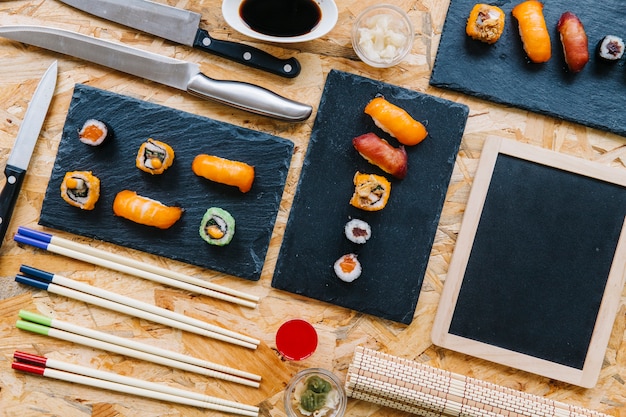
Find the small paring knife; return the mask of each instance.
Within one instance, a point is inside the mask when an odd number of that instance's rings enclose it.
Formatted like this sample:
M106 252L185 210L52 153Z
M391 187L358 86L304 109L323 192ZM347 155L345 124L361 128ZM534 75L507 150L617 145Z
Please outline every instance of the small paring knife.
M55 61L49 67L40 81L20 126L14 146L9 156L4 172L6 176L6 183L0 194L0 247L4 239L29 163L55 90L57 77L57 62Z
M296 77L300 72L300 64L296 58L281 59L259 49L240 43L215 39L205 30L199 28L201 15L193 12L146 0L59 0L73 7L99 17L178 43L193 47L234 61L249 66L288 78Z
M283 120L293 122L306 120L312 113L312 107L281 96L269 90L253 84L238 81L218 80L209 77L200 72L198 64L187 62L70 31L49 27L24 25L26 26L0 26L0 36L85 60L188 92L193 95L218 102L250 112Z

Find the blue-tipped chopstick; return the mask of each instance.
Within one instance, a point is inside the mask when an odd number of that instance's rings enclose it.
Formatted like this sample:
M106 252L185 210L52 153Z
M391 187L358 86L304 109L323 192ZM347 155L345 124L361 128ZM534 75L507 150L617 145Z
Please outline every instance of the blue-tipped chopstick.
M182 330L252 349L256 349L260 341L183 315L104 290L51 273L27 266L22 265L19 271L27 275L17 275L15 280L20 283L30 285L39 289L43 289L55 294L64 296L122 313L148 320Z
M155 399L198 407L212 410L252 417L258 416L259 408L242 404L175 388L164 385L89 368L22 352L16 351L14 355L15 362L12 363L12 368L20 371L74 383Z
M36 247L47 251L90 263L173 287L197 293L252 308L256 307L259 297L248 294L167 269L156 266L81 244L46 233L20 226L14 238L16 242Z

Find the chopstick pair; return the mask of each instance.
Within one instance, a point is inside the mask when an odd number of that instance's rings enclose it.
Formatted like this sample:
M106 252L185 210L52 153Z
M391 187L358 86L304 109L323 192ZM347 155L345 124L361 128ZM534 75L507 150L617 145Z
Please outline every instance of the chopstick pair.
M46 233L20 226L14 237L15 242L29 245L74 259L84 261L89 263L177 288L252 308L256 307L259 301L259 297L212 283L177 272L116 254L81 244Z
M118 354L206 376L257 388L260 384L261 376L248 372L207 361L187 355L91 329L86 328L56 319L51 318L24 310L20 310L16 327L23 330Z
M127 297L80 282L28 266L23 265L19 268L23 275L17 275L15 280L20 283L25 284L57 294L119 312L211 338L251 349L256 349L260 341L256 339L178 313Z
M155 399L245 416L257 417L260 408L176 388L135 378L89 368L19 351L14 351L13 369L64 381L74 383Z

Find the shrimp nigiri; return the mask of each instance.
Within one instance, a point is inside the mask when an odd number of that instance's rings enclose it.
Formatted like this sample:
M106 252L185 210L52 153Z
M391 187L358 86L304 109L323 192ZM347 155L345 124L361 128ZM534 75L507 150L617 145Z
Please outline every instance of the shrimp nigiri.
M123 190L118 193L114 199L113 208L114 214L140 224L156 227L162 229L166 229L170 227L179 220L184 210L180 207L172 206L167 206L160 202L137 194L138 193L128 190Z
M248 192L251 188L254 180L255 172L254 167L242 162L230 160L212 155L200 154L195 157L192 163L192 171L197 175L216 182L224 184L238 187L241 192Z
M530 60L535 63L540 63L547 62L551 57L551 45L550 36L548 31L543 13L543 4L535 0L529 0L516 5L512 10L512 14L518 21L520 34L525 52Z
M423 124L413 119L407 111L391 103L379 95L369 102L365 108L365 113L372 117L375 124L384 131L394 137L401 143L408 146L416 145L426 138L427 131Z

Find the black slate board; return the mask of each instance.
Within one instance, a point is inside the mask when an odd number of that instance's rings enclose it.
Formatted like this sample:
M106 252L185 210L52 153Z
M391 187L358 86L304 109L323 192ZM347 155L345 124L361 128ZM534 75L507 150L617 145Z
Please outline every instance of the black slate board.
M499 41L492 45L473 40L465 34L465 25L471 9L476 2L469 0L451 0L430 81L431 85L461 92L469 95L574 122L587 126L626 136L626 121L623 110L626 105L626 71L624 58L617 64L606 64L595 55L595 48L605 35L612 34L626 38L625 16L622 10L624 5L618 0L597 1L583 0L574 2L559 0L544 2L544 16L551 35L552 59L544 64L534 64L529 62L523 50L516 19L511 16L511 9L522 0L502 0L489 3L501 7L506 14L505 30ZM561 14L568 10L576 14L584 24L589 41L590 61L580 73L572 74L567 71L556 26Z
M281 248L272 283L273 287L387 319L407 324L412 320L446 193L468 114L466 106L355 75L334 70L328 75ZM381 170L365 161L352 146L352 138L372 130L397 147L397 142L381 131L363 111L366 104L378 94L401 107L428 126L429 136L416 147L407 147L409 166L407 178L393 181L390 200L385 208L378 212L365 212L348 205L354 189L352 181L356 171L385 175ZM332 265L342 254L356 252L363 267L362 276L352 283L345 283L335 276ZM372 226L372 237L366 244L359 246L348 241L343 232L344 224L352 218L361 218Z
M259 280L282 196L293 151L293 143L285 139L83 85L76 85L70 105L54 167L44 201L39 223L45 226L139 250L251 280ZM116 194L124 188L171 205L181 205L185 210L181 219L167 231L138 224L113 215L112 204ZM255 180L251 190L244 194L236 188L211 182L194 174L191 169L193 158L201 152L248 163L255 167ZM90 170L101 179L101 196L94 211L82 211L67 204L61 199L59 189L65 171ZM231 243L224 247L211 246L200 239L198 232L200 221L205 211L212 206L222 207L230 212L236 220L236 233ZM172 146L176 154L174 164L162 175L151 175L135 168L135 160L140 144L149 137L166 142ZM114 132L114 139L98 147L91 147L78 141L77 132L88 118L97 118L109 124Z

